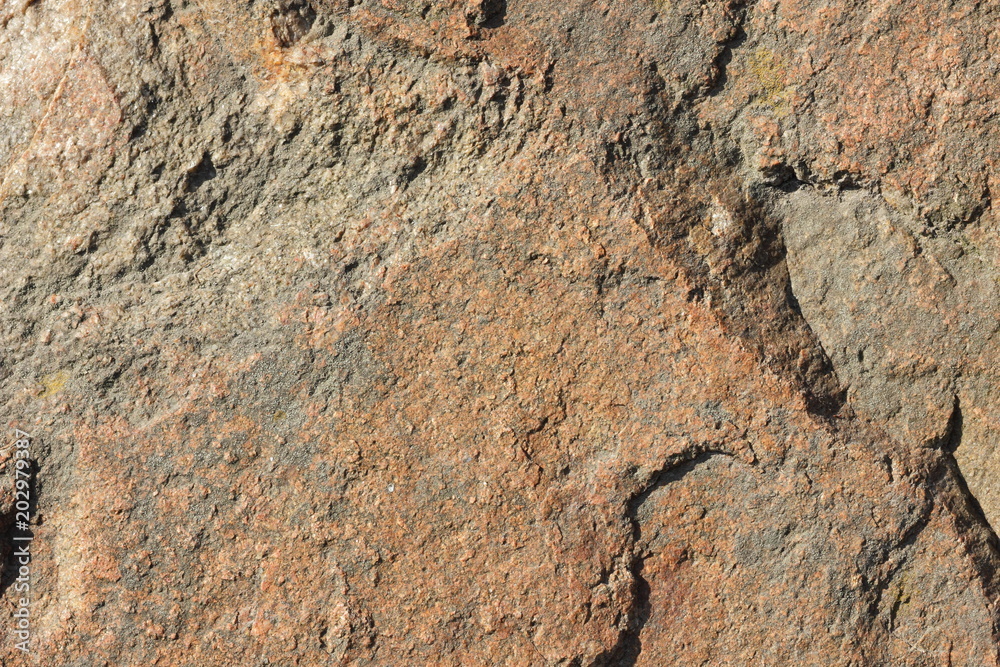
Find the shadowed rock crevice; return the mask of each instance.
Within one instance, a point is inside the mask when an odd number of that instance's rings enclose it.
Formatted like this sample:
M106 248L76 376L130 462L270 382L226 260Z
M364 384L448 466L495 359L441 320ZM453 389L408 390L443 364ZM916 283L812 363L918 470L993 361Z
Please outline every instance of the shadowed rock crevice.
M988 530L990 535L990 543L994 549L994 555L1000 556L1000 539L997 538L996 531L987 518L979 502L968 486L955 459L954 454L962 442L962 427L963 421L961 409L957 398L942 449L944 456L943 470L941 480L949 480L957 490L958 497L964 499L962 513ZM994 565L994 570L1000 565L1000 559Z
M991 524L976 497L969 487L953 454L962 444L964 420L960 400L956 397L953 410L941 448L942 458L938 474L929 482L940 501L954 516L964 545L975 568L980 581L992 601L1000 602L1000 542L995 527ZM994 623L994 634L1000 652L1000 608L995 608L993 613Z
M781 215L773 209L773 188L792 182L796 173L788 167L785 177L762 182L747 175L753 170L740 144L737 130L707 125L699 119L705 107L726 90L730 63L752 38L746 31L756 3L736 2L727 7L726 21L730 37L719 45L707 74L710 84L707 90L696 89L678 101L665 98L666 82L656 62L651 63L643 81L643 112L630 120L630 136L603 147L600 165L613 185L631 181L649 203L640 213L652 245L683 265L696 293L711 295L708 304L720 315L728 331L744 340L775 373L790 380L801 390L811 413L828 418L842 411L847 394L821 342L801 312L788 271ZM682 190L692 195L681 202L661 199L663 191Z
M649 556L648 545L643 542L643 526L639 515L650 496L659 490L682 479L691 472L714 457L733 457L730 453L709 451L700 453L687 460L672 462L653 476L648 486L630 499L627 505L626 516L632 527L632 542L634 550L630 570L633 577L632 599L627 612L626 624L615 646L596 657L592 663L593 667L629 667L637 664L642 650L642 632L652 613L650 598L650 583L643 577L644 561Z
M772 205L790 242L789 263L800 308L826 349L832 350L832 363L846 383L851 408L862 418L882 425L890 437L940 452L940 461L927 476L926 485L954 517L984 586L996 599L997 541L990 519L997 501L991 478L981 472L996 433L989 418L976 409L971 433L959 395L984 396L977 387L984 381L961 369L980 365L977 359L969 356L970 328L993 328L988 320L972 317L964 330L954 330L940 308L955 302L955 292L964 292L971 303L982 297L980 280L960 265L961 255L943 261L930 253L948 254L959 241L921 237L917 221L889 208L878 193L867 190L832 190L824 192L810 185L777 195ZM987 338L972 344L988 356L995 353ZM908 366L904 359L924 359L919 365ZM880 294L878 301L872 300L872 289Z
M287 48L296 44L310 31L316 19L317 14L310 0L277 0L272 10L270 17L271 28L274 36L281 48Z
M702 95L696 95L692 97L713 97L723 93L729 80L728 69L733 59L734 53L744 45L748 38L745 28L748 17L752 12L758 0L737 0L730 4L729 10L733 16L733 25L730 38L722 44L721 49L713 62L709 89Z
M651 186L636 185L641 191L648 186L650 204L639 216L649 221L646 231L652 245L682 265L694 286L692 293L711 296L705 303L720 315L728 331L745 341L775 373L793 382L801 390L811 413L830 418L843 408L847 395L828 356L800 309L787 268L786 251L780 217L773 211L770 188L742 184L742 157L734 142L723 132L698 130L695 120L697 103L686 102L671 110L658 93L664 82L654 67L646 76L647 91L643 114L634 124L654 127L639 141L605 145L600 164L613 186L620 182L642 183L644 170L651 173L644 181L692 193L682 206L660 200L662 194ZM712 145L712 158L688 152L689 145ZM709 179L695 180L696 174L712 173ZM663 171L650 169L651 164L664 165Z

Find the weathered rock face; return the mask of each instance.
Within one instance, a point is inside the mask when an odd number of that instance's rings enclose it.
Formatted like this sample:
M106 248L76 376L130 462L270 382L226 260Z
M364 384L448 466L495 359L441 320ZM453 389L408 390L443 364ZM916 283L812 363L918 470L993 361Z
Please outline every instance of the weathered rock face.
M170 665L997 665L998 543L989 523L1000 521L996 371L1000 248L991 196L1000 141L993 110L1000 4L965 1L939 8L898 1L545 2L344 0L37 2L0 2L0 298L5 352L0 371L5 422L32 433L31 652L3 643L4 665ZM2 614L16 610L12 456L0 452L5 544Z

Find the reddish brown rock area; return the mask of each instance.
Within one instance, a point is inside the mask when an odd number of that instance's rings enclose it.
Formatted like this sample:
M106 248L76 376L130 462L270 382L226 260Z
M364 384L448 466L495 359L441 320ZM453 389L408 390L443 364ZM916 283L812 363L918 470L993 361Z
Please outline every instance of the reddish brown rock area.
M991 525L1000 524L1000 319L1000 238L992 200L1000 145L995 106L1000 55L997 2L653 0L634 2L479 0L122 0L0 1L0 403L9 433L0 445L1 664L41 666L492 665L714 665L971 666L1000 664L1000 545ZM30 434L30 471L21 468L17 428ZM30 496L30 530L19 526L18 492ZM30 577L18 569L30 534Z

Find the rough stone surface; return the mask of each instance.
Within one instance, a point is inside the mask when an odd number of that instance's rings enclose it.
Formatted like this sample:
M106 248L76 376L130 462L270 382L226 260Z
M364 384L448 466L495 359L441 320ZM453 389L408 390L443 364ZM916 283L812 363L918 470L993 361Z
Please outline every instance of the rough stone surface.
M0 612L13 630L14 426L32 433L31 653L21 654L10 632L0 647L2 665L806 665L977 666L1000 664L998 542L991 525L1000 521L997 364L1000 239L992 201L1000 144L994 107L1000 59L1000 4L890 0L644 0L640 2L473 0L121 0L5 0L0 3L0 392L9 443L0 446L0 528L5 562Z

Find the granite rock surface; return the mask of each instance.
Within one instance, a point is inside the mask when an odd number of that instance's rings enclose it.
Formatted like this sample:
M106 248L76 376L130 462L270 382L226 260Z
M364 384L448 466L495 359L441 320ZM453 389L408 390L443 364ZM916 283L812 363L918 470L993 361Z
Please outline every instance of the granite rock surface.
M0 403L9 435L0 448L0 614L9 630L0 648L2 665L246 665L710 665L977 666L999 664L1000 452L1000 232L991 194L997 187L1000 3L832 0L533 0L2 0L0 8ZM15 647L15 427L31 434L31 645L27 655Z

